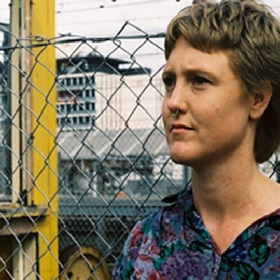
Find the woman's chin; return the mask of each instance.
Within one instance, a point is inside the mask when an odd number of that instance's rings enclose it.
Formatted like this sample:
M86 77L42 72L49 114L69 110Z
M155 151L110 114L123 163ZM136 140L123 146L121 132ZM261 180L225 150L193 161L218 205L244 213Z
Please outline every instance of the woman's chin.
M170 150L170 157L174 163L179 164L191 166L197 162L198 160L199 162L199 157L197 153L195 153L195 149L187 149L186 147L178 146L177 147L173 146L173 148L171 145Z
M188 155L185 151L173 151L175 152L170 151L170 156L173 162L177 163L178 164L186 164L191 160Z

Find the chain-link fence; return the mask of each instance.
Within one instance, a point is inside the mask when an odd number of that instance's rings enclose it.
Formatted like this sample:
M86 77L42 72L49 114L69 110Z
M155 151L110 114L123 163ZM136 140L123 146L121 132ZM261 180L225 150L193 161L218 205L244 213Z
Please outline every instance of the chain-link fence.
M51 38L40 36L21 38L12 33L9 25L1 24L2 43L0 53L1 88L0 92L1 158L0 167L1 233L0 246L0 279L109 279L114 263L133 224L139 219L162 205L161 199L182 189L188 181L188 169L172 163L169 158L161 120L161 106L163 90L161 82L161 71L164 63L162 50L164 34L149 34L127 21L113 38L89 38L68 35ZM276 154L271 160L260 167L267 175L279 181L278 159ZM48 60L55 60L54 71L49 65ZM49 273L54 265L58 268ZM43 57L48 51L48 59Z

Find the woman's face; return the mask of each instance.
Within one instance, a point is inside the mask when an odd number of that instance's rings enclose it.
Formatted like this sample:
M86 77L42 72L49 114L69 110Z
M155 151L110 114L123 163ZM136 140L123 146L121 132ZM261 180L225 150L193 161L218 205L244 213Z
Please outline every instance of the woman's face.
M227 54L221 51L217 52L209 53L202 52L194 48L183 38L179 38L167 62L163 72L163 79L166 91L163 103L163 119L167 141L170 149L171 157L175 162L192 166L202 166L209 163L227 158L232 155L245 150L253 153L253 138L252 129L250 129L249 112L250 108L248 98L246 99L241 91L241 83L229 67L228 58ZM179 110L179 116L174 118L171 113Z

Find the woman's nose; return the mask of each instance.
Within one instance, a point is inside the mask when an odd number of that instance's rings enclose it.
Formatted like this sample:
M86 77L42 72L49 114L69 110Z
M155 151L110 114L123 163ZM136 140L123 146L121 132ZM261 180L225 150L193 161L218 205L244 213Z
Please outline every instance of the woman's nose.
M176 85L173 90L168 101L168 103L167 105L169 110L173 112L177 110L178 110L181 112L186 112L188 108L187 91L188 90L186 86Z

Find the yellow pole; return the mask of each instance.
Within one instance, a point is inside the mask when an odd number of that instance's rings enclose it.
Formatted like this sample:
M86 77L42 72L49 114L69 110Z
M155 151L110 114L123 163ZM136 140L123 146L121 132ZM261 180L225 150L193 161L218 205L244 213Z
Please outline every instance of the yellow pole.
M48 215L37 222L38 242L38 256L39 272L41 279L55 279L58 275L58 221L57 217L58 207L57 154L55 145L56 125L56 93L54 85L56 68L55 49L51 44L45 46L32 48L32 62L31 66L32 72L31 77L31 102L32 120L31 127L33 143L31 167L34 180L32 186L31 203L35 205L44 205L48 207ZM55 31L55 0L24 0L31 4L30 17L30 29L32 38L37 36L48 39L54 37ZM38 44L38 40L32 39L31 44ZM49 41L42 39L42 44Z

